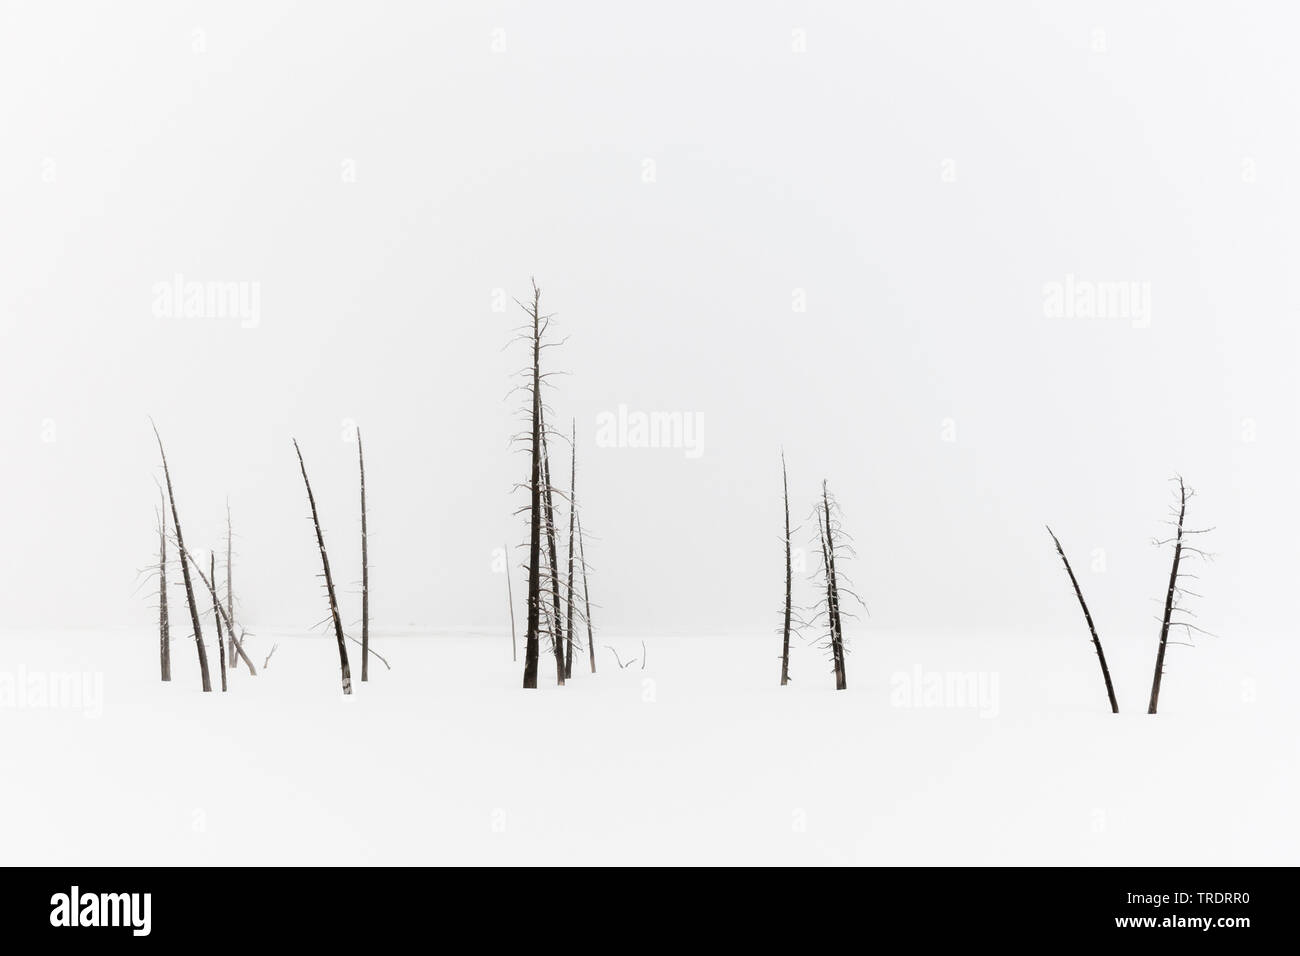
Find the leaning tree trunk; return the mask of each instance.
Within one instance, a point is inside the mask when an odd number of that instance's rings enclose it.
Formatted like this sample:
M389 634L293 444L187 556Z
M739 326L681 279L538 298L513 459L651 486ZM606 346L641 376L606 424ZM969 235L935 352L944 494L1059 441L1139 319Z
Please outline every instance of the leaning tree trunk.
M834 620L831 610L834 602L833 591L829 569L829 561L825 531L820 513L817 515L818 523L820 544L822 552L827 624L832 655L833 670L836 681L837 688L839 690L842 678L835 634Z
M569 522L567 582L566 588L567 602L567 617L566 628L568 636L565 658L565 679L572 679L572 668L574 637L574 605L573 596L574 574L574 526L576 507L576 419L572 422L571 455L570 512Z
M539 311L540 291L534 282L534 296L531 314L532 322L532 346L533 350L531 394L532 399L531 422L530 531L528 594L528 616L523 687L529 689L537 688L539 656L540 594L541 485L541 448L540 317Z
M785 459L782 450L783 493L785 516L785 559L786 569L781 678L781 686L785 686L789 681L789 656L792 619L792 556L788 483Z
M544 517L548 547L548 553L553 611L552 640L557 669L557 685L565 685L564 641L558 553L554 523L553 499L551 485L551 474L549 468L549 453L543 419L542 430L542 452L544 503Z
M840 611L839 592L835 568L835 549L834 534L829 505L829 494L824 480L823 485L823 506L825 518L825 555L828 591L828 614L831 620L832 630L832 651L835 667L837 689L847 689L842 626Z
M1182 551L1183 527L1186 509L1187 493L1181 476L1179 482L1179 494L1180 500L1173 559L1165 603L1152 687L1149 702L1148 714L1156 714L1163 670L1163 665L1171 623Z
M161 681L171 681L169 614L166 571L167 557L166 530L166 502L160 487L160 518L159 605L160 656Z
M1102 646L1089 609L1081 592L1080 586L1059 540L1049 527L1046 527L1063 562L1090 631L1100 665L1112 712L1118 714L1119 710L1116 696Z
M344 634L328 557L318 516L317 508L298 443L294 439L294 444L308 496L325 579L331 616L335 632L340 660L342 689L343 695L350 695L352 691L350 671Z
M361 678L362 682L368 682L369 632L368 551L364 462L361 433L358 427L357 438L360 474L362 581L362 667Z
M233 619L227 616L226 610L221 604L217 594L215 577L211 579L205 574L199 561L191 553L186 555L192 567L193 572L197 574L201 582L211 598L216 612L224 624L228 635L233 635L235 631L235 625ZM241 639L236 638L234 644L235 652L240 659L244 660L252 676L256 676L256 669L244 650Z
M194 595L188 561L172 483L161 439L155 425L153 427L160 451L177 541L177 548L180 556L183 578L200 667L203 692L211 692L212 689L206 651L203 641L198 608Z
M223 638L221 622L221 609L214 590L213 597L213 607L214 619L217 635L217 645L219 652L221 687L223 693L228 692L226 657L225 643ZM216 580L215 559L215 554L210 554L210 565L209 574L212 580Z
M576 515L578 531L579 562L582 570L584 596L584 616L588 633L588 644L591 673L596 673L596 658L594 646L594 638L590 606L588 580L588 571L585 559L585 545L582 531L580 511Z

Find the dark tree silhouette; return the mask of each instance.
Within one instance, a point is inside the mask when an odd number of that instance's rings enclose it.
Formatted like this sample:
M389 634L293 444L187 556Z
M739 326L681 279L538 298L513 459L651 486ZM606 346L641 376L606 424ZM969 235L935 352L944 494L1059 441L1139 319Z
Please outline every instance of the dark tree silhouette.
M221 620L221 608L214 591L213 598L214 602L213 613L217 636L216 642L219 652L221 687L223 693L228 691L225 643L223 638ZM211 553L210 558L210 566L209 575L213 581L216 577L215 553Z
M564 671L566 680L572 679L572 669L574 638L574 601L573 596L574 574L574 545L576 502L576 418L571 424L571 476L569 497L570 505L567 563L567 582L565 591L567 598L567 615L566 628L568 639L566 647Z
M194 595L188 560L189 556L183 541L183 535L177 508L172 481L161 438L156 427L151 420L151 424L159 447L170 504L178 551L181 561L182 573L200 667L203 692L212 692L212 689L206 651L203 641L198 608Z
M159 589L159 616L161 680L169 682L171 677L169 610L166 573L167 555L166 505L164 494L160 486L159 533L159 567L158 571Z
M823 481L821 501L814 510L817 518L822 562L821 571L824 596L820 606L818 618L824 614L827 628L827 638L823 648L829 652L836 681L836 689L846 689L846 648L842 623L843 618L853 616L843 609L843 596L847 594L861 604L841 566L844 559L853 556L850 536L843 530L838 503L828 489L827 482Z
M555 372L542 372L542 352L563 343L546 341L552 315L540 312L541 291L534 279L532 301L526 303L515 300L528 317L527 324L516 329L515 340L527 341L531 354L531 364L517 375L525 382L510 391L524 391L529 405L521 413L528 420L528 431L515 434L510 441L527 447L531 462L528 482L514 485L516 491L527 488L530 504L517 510L515 514L526 513L529 521L528 594L528 621L525 640L524 688L536 688L542 633L549 637L557 668L557 684L565 683L563 586L557 549L554 500L557 493L551 479L548 445L552 436L564 441L565 437L551 431L547 425L548 409L541 390Z
M582 531L581 514L577 512L576 517L578 532L579 562L582 571L585 612L583 616L587 626L589 656L591 673L596 673L596 661L588 580L588 566L585 560L585 538Z
M1047 527L1070 580L1089 629L1101 669L1108 697L1113 713L1120 713L1110 674L1102 646L1090 612L1082 593L1080 586L1059 540L1049 527Z
M784 687L789 681L789 657L792 622L792 552L788 480L783 449L781 454L782 466L785 525L785 568L786 566L782 662L780 684Z
M330 613L334 628L340 660L342 689L343 695L350 695L352 691L350 671L344 634L328 557L316 505L300 449L295 438L293 442L306 488L322 564L329 605Z
M1172 628L1181 627L1188 636L1193 633L1209 634L1201 628L1182 617L1195 615L1180 606L1180 598L1200 596L1182 586L1183 579L1196 578L1182 567L1183 563L1188 557L1210 558L1207 553L1186 543L1186 536L1211 532L1214 528L1190 529L1185 528L1187 503L1196 493L1191 489L1187 488L1182 477L1177 475L1178 491L1177 503L1170 523L1176 528L1175 537L1156 541L1157 546L1173 544L1172 565L1164 603L1159 642L1148 709L1148 714L1156 714L1167 646L1171 643L1187 643L1169 640Z
M527 601L528 613L523 681L523 688L536 689L538 673L541 590L541 535L542 513L541 487L542 477L542 408L540 359L544 326L540 310L541 291L534 280L530 315L532 358L530 383L527 389L531 396L530 477L528 484L530 499L528 512L530 528ZM529 312L529 307L520 303L521 307Z
M362 583L362 667L361 678L362 682L368 682L369 629L368 549L364 458L361 431L357 428L357 440L360 476L361 529Z

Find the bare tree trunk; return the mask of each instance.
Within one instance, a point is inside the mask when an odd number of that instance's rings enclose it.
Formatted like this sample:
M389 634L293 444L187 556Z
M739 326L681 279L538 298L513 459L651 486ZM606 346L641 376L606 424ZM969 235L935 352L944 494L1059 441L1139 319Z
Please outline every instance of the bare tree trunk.
M549 463L549 453L544 421L543 419L542 432L542 449L544 504L544 517L546 530L553 609L552 640L557 669L557 685L565 685L564 640L558 554L555 531L553 501Z
M357 438L360 474L362 581L362 669L361 678L362 682L368 681L369 635L368 551L364 462L361 432L358 427Z
M152 426L159 446L177 541L177 546L181 561L182 573L200 667L203 692L211 692L212 688L206 652L202 637L199 614L193 591L192 582L187 559L188 555L185 546L171 479L160 435L151 420Z
M835 552L834 529L829 508L829 496L825 480L823 486L823 507L825 519L825 554L828 595L828 614L831 624L831 640L836 680L836 689L847 689L846 676L842 626L839 599L839 591L835 568Z
M576 503L576 419L574 419L571 428L571 472L570 495L570 515L569 524L567 582L566 588L567 602L567 622L566 626L568 637L565 658L565 679L572 679L572 668L574 637L573 621L574 617L573 587L574 581L574 539Z
M829 560L825 530L822 515L817 513L820 544L822 550L827 623L832 654L833 670L835 677L838 690L841 682L841 675L837 651L833 616L831 610L834 601L829 570Z
M228 691L225 644L223 639L221 621L220 606L214 591L213 600L214 619L217 635L217 645L219 652L221 687L223 694ZM210 568L209 572L211 579L215 581L215 553L210 555Z
M588 580L588 570L585 558L585 545L582 532L580 512L576 516L578 531L579 560L582 570L584 597L585 618L588 634L588 644L591 673L596 673L596 660L592 620L590 606Z
M789 681L789 655L792 620L792 555L788 483L785 459L782 451L783 492L785 516L785 555L786 571L782 663L780 684L784 687Z
M535 689L537 685L539 654L540 596L541 481L541 410L540 351L541 339L540 312L540 291L534 280L533 287L534 292L531 312L533 349L531 395L532 399L530 503L530 527L527 630L523 688Z
M1115 693L1102 646L1090 612L1082 594L1080 586L1059 540L1049 527L1046 527L1063 562L1090 631L1102 672L1112 712L1118 714L1119 710Z
M1163 670L1163 665L1171 623L1183 546L1183 530L1187 499L1187 491L1182 478L1179 476L1179 509L1171 572L1166 597L1152 687L1149 701L1148 714L1156 714Z
M352 692L350 672L345 640L331 570L320 524L316 505L298 443L294 439L294 444L308 496L326 584L331 615L336 636L341 668L342 693L349 696Z
M167 682L171 680L169 613L166 570L167 558L166 527L166 504L164 494L160 487L160 510L159 514L160 546L159 573L159 602L160 658L161 680Z
M510 551L508 546L503 546L503 551L505 555L505 573L507 581L508 597L508 605L510 618L512 645L512 661L517 662L517 645L516 628L510 572Z

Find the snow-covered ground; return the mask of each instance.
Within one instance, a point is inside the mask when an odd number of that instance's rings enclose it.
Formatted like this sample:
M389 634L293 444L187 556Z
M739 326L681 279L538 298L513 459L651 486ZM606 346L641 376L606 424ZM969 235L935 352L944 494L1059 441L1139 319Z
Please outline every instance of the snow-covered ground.
M640 637L599 638L598 675L581 659L569 686L559 689L544 655L540 690L523 692L506 635L468 632L384 633L374 639L394 668L372 665L372 680L344 699L332 638L262 632L249 646L258 668L273 643L280 645L265 673L232 675L229 694L201 694L193 644L175 641L172 684L158 681L156 635L146 630L0 632L0 845L9 864L500 864L513 863L1292 864L1300 853L1297 801L1296 641L1235 635L1171 650L1160 716L1145 716L1154 634L1112 635L1108 648L1124 714L1111 716L1085 633L1021 636L882 633L869 627L856 636L848 665L850 690L837 693L819 651L797 643L790 687L777 687L779 639L772 636L647 637L643 670ZM635 662L620 670L606 644ZM349 646L356 680L359 649Z

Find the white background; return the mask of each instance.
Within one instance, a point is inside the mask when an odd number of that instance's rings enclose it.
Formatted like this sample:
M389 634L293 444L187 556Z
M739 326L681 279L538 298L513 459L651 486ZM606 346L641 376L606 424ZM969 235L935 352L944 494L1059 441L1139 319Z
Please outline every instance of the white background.
M1124 4L661 4L631 12L597 4L7 4L0 22L0 320L3 324L0 622L28 626L146 623L152 613L131 587L151 552L156 455L146 416L153 415L167 440L192 548L218 544L227 495L235 512L247 614L303 627L320 619L313 544L289 436L302 441L331 541L357 534L354 449L339 439L348 418L368 437L375 616L382 623L505 625L492 548L524 540L509 491L528 461L509 451L508 375L526 356L503 347L518 314L492 311L494 289L523 297L534 274L570 343L558 353L557 418L574 418L605 621L628 630L743 630L770 626L780 603L779 447L787 448L796 516L805 514L822 477L838 492L862 552L856 576L881 625L1033 628L1074 616L1042 525L1050 520L1082 566L1104 548L1107 572L1086 582L1108 623L1148 627L1167 559L1152 548L1178 470L1200 491L1191 521L1217 527L1206 614L1218 629L1283 627L1293 577L1297 208L1296 72L1286 5ZM261 325L154 317L151 288L175 276L261 283ZM1152 324L1044 318L1043 285L1066 277L1151 283ZM618 407L702 415L705 451L596 448L596 415ZM360 576L340 550L340 579Z
M653 3L4 3L0 19L0 678L8 682L5 845L13 862L1295 862L1295 761L1296 283L1300 169L1294 15L1286 3ZM497 549L525 541L509 377L528 357L508 341L532 274L557 318L555 420L575 419L602 668L558 692L546 660L536 695L519 691ZM172 591L174 682L160 685L150 582L158 463L148 416L165 435L189 547L221 547L227 497L236 518L236 591L261 673L231 675L230 695L201 695L183 598ZM783 596L779 451L785 447L797 520L827 478L859 547L851 572L873 613L854 625L848 694L834 693L821 653L795 640L793 687L779 689L776 626ZM301 636L326 614L292 437L304 445L349 622L360 614L355 452L346 422L366 436L375 638L395 662L342 703L332 638ZM1170 554L1157 547L1178 471L1196 488L1188 523L1214 527L1193 608L1216 637L1172 649L1159 719L1143 714ZM152 289L174 277L259 284L259 323L155 316ZM1044 285L1066 279L1147 283L1151 323L1045 316ZM702 451L597 447L597 418L622 406L702 420ZM1044 522L1068 547L1106 644L1124 714L1108 714L1092 650ZM901 700L914 674L998 681L988 702ZM43 708L24 695L64 673L102 682L93 704Z

